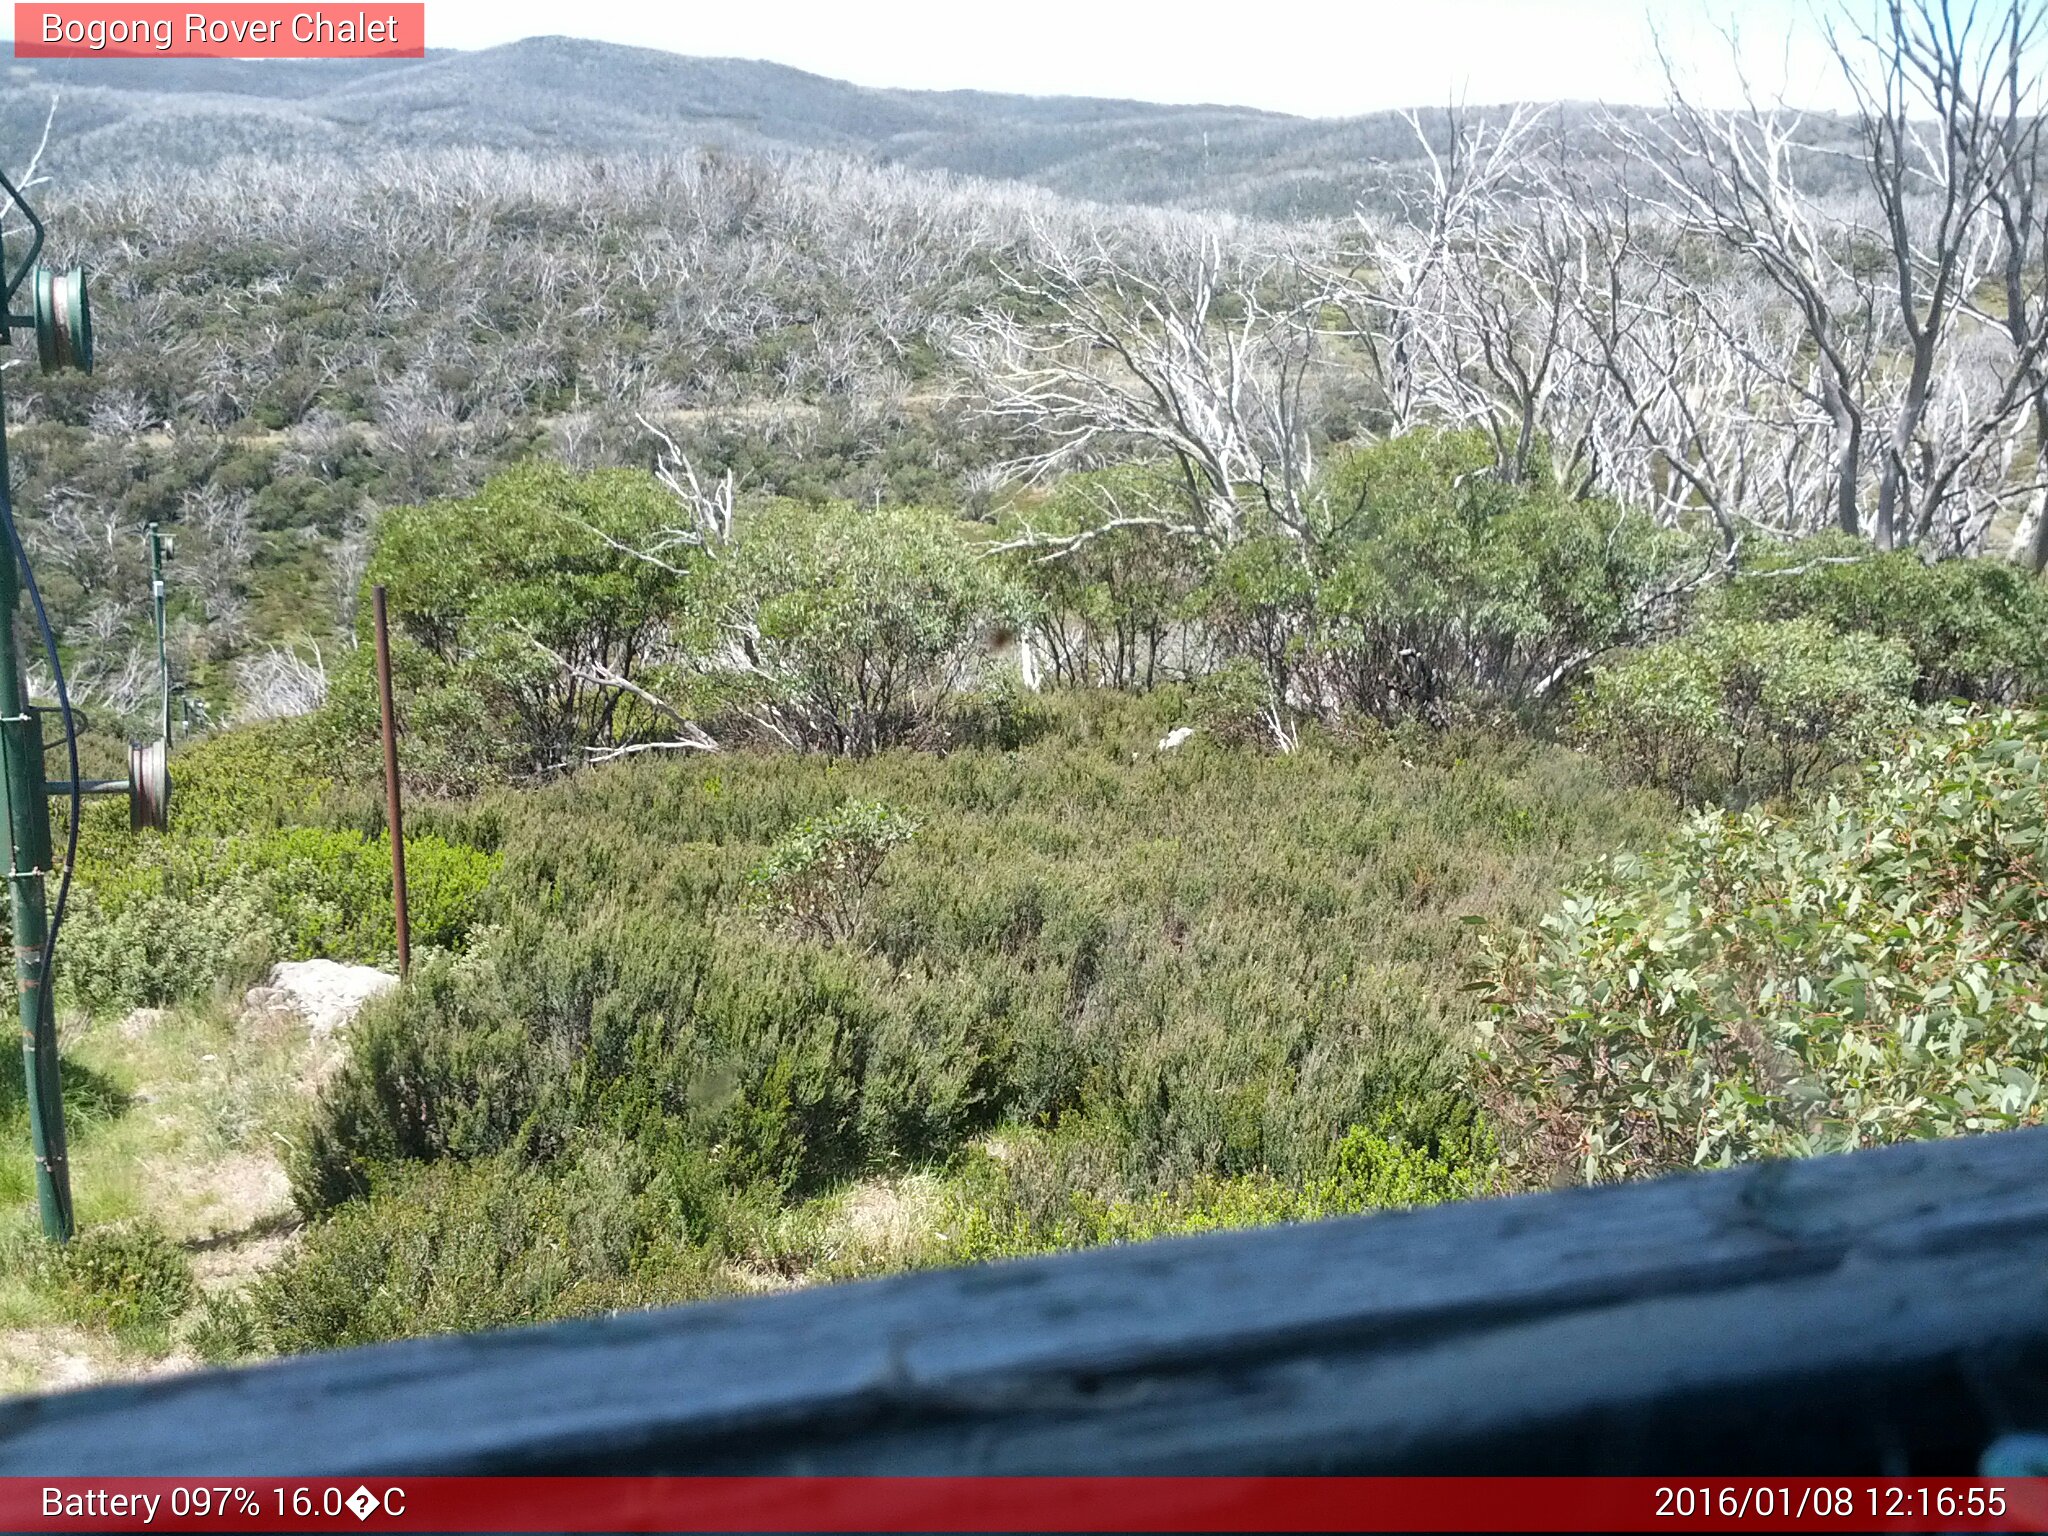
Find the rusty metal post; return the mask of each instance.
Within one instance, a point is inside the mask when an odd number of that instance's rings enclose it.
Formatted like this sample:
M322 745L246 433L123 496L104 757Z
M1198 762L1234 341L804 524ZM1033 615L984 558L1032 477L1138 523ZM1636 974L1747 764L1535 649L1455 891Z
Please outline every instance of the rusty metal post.
M399 972L402 977L409 973L409 931L395 715L388 635L386 587L378 585L372 589L376 657L392 871L393 899Z

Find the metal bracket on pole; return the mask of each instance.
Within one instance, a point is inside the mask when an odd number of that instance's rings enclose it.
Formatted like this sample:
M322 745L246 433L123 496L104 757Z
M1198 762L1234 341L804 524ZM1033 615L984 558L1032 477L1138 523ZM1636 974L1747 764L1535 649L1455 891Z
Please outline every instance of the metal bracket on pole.
M174 543L162 536L159 524L153 521L147 525L146 534L149 547L154 625L159 656L159 671L161 718L160 738L167 748L172 738L171 682L168 658L166 604L166 587L163 572L164 560L174 554Z

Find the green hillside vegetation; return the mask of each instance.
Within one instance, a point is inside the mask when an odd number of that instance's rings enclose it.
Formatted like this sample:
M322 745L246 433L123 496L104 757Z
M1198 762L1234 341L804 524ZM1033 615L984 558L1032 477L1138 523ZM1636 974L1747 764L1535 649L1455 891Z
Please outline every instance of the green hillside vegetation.
M101 806L86 833L61 982L91 1236L77 1263L27 1263L0 1316L60 1318L117 1352L239 1358L1261 1222L1304 1219L2038 1120L2044 727L2035 713L2048 589L2004 564L1758 544L1719 583L1692 582L1701 546L1615 506L1485 474L1478 439L1423 433L1329 460L1320 504L1352 508L1299 549L1255 528L1235 546L1090 543L1053 562L1015 532L1056 533L1107 488L1124 508L1170 505L1171 481L1125 466L1018 495L980 519L940 507L744 498L729 531L678 536L681 505L649 475L530 465L382 518L366 571L390 588L409 788L416 973L357 1020L309 1103L289 1044L226 1022L224 1005L277 958L391 959L368 647L347 654L322 710L183 747L173 832L138 842ZM149 1218L137 1161L179 1146L278 1148L304 1228L259 1273L193 1286L182 1240L208 1217ZM139 1073L188 1040L274 1086L222 1128L138 1111ZM0 1147L14 1245L31 1252L25 1137L10 1097ZM138 1005L183 1019L139 1057L118 1025Z
M364 1017L293 1166L302 1207L321 1218L296 1256L252 1297L257 1339L294 1349L702 1294L752 1283L982 1257L1148 1233L1437 1199L1490 1186L1493 1151L1459 1067L1477 1013L1464 985L1469 918L1519 926L1542 912L1562 871L1605 848L1649 839L1667 819L1655 796L1612 787L1568 750L1468 736L1319 741L1283 758L1249 745L1153 750L1184 700L1172 689L1139 699L1080 695L1048 702L1023 748L974 743L940 754L896 749L853 762L818 754L640 763L595 770L546 791L487 795L470 814L501 833L488 930L461 955L423 964L405 997ZM871 1254L834 1222L835 1203L880 1181L917 1190L913 1229Z

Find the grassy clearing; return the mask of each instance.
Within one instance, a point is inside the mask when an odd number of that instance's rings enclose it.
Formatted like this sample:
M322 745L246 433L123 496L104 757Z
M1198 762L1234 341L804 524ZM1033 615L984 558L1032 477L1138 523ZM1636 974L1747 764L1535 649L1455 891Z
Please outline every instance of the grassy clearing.
M26 1117L14 1081L0 1098L0 1391L43 1389L137 1374L193 1361L192 1334L212 1293L237 1291L279 1254L298 1223L281 1163L309 1095L315 1054L303 1025L282 1015L237 1016L223 1001L96 1019L74 1012L63 1021L62 1048L74 1196L81 1237L70 1259L56 1260L39 1235Z

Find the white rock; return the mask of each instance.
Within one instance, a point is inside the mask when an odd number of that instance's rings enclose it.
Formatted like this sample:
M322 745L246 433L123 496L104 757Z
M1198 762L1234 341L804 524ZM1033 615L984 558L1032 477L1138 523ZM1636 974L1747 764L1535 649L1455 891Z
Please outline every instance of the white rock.
M370 999L399 985L397 977L373 967L317 959L276 964L263 988L251 989L250 1006L268 1010L289 1010L304 1018L317 1038L347 1024ZM257 993L265 994L259 1003Z
M119 1026L119 1032L125 1040L138 1040L146 1038L162 1025L166 1016L165 1010L157 1008L138 1008L129 1013Z
M1193 727L1182 726L1171 730L1158 744L1157 751L1162 752L1171 751L1181 746L1196 733Z

